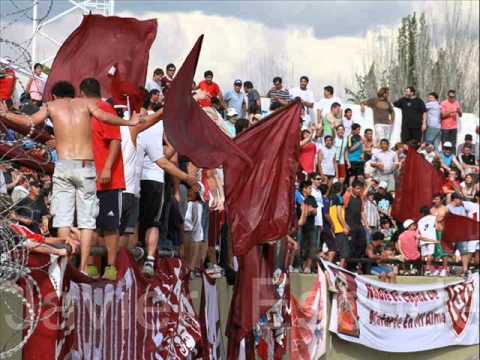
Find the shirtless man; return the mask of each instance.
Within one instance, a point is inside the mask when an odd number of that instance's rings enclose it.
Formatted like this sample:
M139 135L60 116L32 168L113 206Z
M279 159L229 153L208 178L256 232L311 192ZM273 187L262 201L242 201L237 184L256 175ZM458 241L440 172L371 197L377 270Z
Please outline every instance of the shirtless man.
M96 172L93 158L91 117L93 116L101 121L120 126L124 125L133 126L139 123L139 117L137 113L128 121L102 111L96 105L98 99L84 98L75 98L75 91L72 83L61 81L53 85L52 92L54 100L46 103L38 112L31 116L10 113L3 102L0 106L0 115L10 122L24 126L30 126L31 133L37 125L50 118L54 126L56 145L59 160L55 163L55 170L53 178L53 192L51 210L53 217L53 226L58 229L58 237L65 238L69 235L73 224L75 209L77 217L77 226L80 230L81 253L88 254L94 229L96 225L96 217L98 213L98 200L96 196ZM79 267L82 272L86 271L88 257L85 256Z
M444 229L444 224L445 218L448 213L448 209L444 203L444 195L439 193L434 195L433 200L433 206L430 211L432 215L436 216L436 226L437 238L436 240L440 243L435 245L434 255L433 253L434 258L442 258L443 262L443 269L440 274L440 276L446 276L448 273L448 254L444 251L443 245L441 241L442 237L442 233Z

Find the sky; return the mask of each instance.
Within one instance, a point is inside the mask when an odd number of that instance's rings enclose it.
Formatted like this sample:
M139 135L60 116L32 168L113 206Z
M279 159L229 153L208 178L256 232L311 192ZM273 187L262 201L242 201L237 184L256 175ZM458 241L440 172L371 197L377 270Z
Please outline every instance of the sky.
M158 33L150 54L149 76L155 67L164 68L167 63L173 62L179 66L199 35L206 34L197 73L199 80L205 70L210 69L214 72L216 81L224 88L230 88L234 79L252 80L261 91L269 87L273 76L280 75L289 87L296 86L300 75L310 76L310 85L316 95L320 95L322 86L334 85L342 95L345 86L352 86L355 72L362 72L366 69L365 52L375 30L382 29L392 31L398 26L403 16L423 8L424 2L418 1L247 1L126 1L116 0L114 13L119 16L135 17L141 19L157 18L158 24ZM31 1L0 0L0 35L28 47L32 31L32 24L23 13L9 14L31 6ZM81 22L81 14L77 11L44 28L47 34L61 42ZM43 38L39 38L40 58L45 59L54 54L56 48ZM51 9L50 17L71 7L68 2L55 0ZM49 0L41 0L39 17L43 17L49 5ZM12 50L2 44L0 52L5 55Z

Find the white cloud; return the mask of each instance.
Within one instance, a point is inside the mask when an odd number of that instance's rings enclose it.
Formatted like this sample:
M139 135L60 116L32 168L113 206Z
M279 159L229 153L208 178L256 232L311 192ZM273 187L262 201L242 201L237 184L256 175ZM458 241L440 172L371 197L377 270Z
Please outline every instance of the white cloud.
M164 67L168 62L173 62L179 66L200 34L206 34L196 78L201 79L204 71L208 69L214 71L216 79L224 89L229 89L234 79L251 80L263 91L270 85L272 76L281 75L288 86L296 86L298 78L303 74L311 78L311 86L318 96L323 85L331 84L338 88L339 93L343 93L343 87L351 83L354 74L361 66L363 38L357 37L341 37L326 39L315 38L313 27L296 27L290 26L283 29L272 28L258 22L241 20L237 18L204 14L200 12L156 13L142 13L142 19L154 18L158 19L158 33L150 54L149 76L155 67ZM80 24L81 18L79 13L74 13L50 25L44 30L61 42ZM21 43L29 40L31 32L30 24L17 23L6 30L5 37ZM39 37L39 57L44 59L53 54L54 48L48 40ZM118 16L133 17L137 15L130 12L121 12Z

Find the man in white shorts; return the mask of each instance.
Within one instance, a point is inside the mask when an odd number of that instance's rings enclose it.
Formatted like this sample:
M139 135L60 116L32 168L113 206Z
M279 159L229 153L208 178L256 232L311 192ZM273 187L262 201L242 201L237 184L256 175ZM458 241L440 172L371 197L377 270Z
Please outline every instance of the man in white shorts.
M439 242L436 239L436 216L431 215L429 207L424 206L420 210L422 217L418 222L418 228L420 244L420 247L422 259L426 260L426 269L424 274L427 276L432 274L432 264L433 256L435 249L435 244Z

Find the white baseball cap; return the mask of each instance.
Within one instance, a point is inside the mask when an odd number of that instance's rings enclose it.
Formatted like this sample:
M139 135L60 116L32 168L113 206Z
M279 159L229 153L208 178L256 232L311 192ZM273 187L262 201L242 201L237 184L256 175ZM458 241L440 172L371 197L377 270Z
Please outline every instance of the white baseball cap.
M403 227L404 229L408 229L411 225L415 223L415 221L411 219L408 219L403 222Z
M228 108L227 111L227 116L229 116L229 117L238 115L237 110L236 112L235 108Z
M446 148L452 148L453 146L451 142L447 141L443 143L443 147Z

